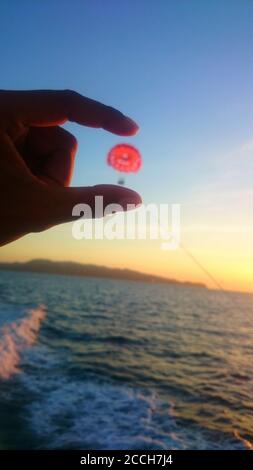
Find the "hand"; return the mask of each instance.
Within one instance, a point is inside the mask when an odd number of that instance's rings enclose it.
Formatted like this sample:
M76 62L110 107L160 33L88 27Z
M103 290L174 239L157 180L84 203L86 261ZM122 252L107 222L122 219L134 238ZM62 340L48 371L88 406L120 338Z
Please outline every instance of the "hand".
M96 128L101 128L119 135L126 136L134 135L138 130L136 123L118 111L93 100L84 97L73 91L0 91L0 246L17 239L31 232L40 232L53 226L73 220L72 213L73 206L79 203L85 203L94 208L95 195L100 195L104 197L104 206L113 203L122 203L124 209L127 203L138 205L141 201L140 195L129 189L111 185L77 188L69 188L74 166L74 161L77 148L77 142L74 136L59 126L67 121L73 121L79 124Z

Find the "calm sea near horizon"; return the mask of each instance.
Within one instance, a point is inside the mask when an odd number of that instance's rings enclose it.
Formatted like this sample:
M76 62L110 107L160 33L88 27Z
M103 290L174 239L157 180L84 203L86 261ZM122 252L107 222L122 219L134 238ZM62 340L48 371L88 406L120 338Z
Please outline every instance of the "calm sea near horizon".
M229 292L225 295L218 291L195 287L137 282L28 273L0 272L0 449L235 449L253 449L253 294Z

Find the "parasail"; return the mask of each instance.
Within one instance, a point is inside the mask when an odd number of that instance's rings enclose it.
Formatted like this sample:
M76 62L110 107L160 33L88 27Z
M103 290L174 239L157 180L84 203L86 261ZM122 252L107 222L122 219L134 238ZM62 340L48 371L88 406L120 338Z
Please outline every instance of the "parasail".
M140 153L134 146L127 144L118 144L112 148L109 152L107 157L107 161L108 165L113 167L116 170L123 173L138 172L141 167L142 163L142 158ZM124 184L124 179L121 178L119 181L119 184Z

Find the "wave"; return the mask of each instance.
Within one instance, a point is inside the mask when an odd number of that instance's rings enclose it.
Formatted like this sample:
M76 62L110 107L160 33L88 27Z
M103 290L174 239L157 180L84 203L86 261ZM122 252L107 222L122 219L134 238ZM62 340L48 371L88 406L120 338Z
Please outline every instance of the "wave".
M20 367L21 355L23 351L30 347L36 342L40 328L41 323L45 317L46 313L46 307L42 305L37 308L28 311L27 316L19 320L3 326L0 330L0 379L8 380L15 374L20 373Z
M106 450L119 449L166 450L164 449L179 450L189 449L193 450L250 449L251 443L245 439L236 431L232 435L228 433L224 434L206 429L177 418L176 404L162 399L156 391L148 390L129 385L119 385L104 379L86 376L83 380L50 373L51 374L41 374L34 376L22 374L20 378L26 389L35 392L34 399L25 407L23 416L34 435L38 436L41 441L41 448L50 449L102 449ZM47 367L54 369L54 364L44 351L40 351L45 359L49 359ZM40 354L35 361L40 360Z
M169 446L175 448L179 446L176 435L174 421L172 416L166 416L166 430L161 424L159 418L162 405L155 393L143 392L135 388L107 383L101 383L88 379L81 381L69 381L55 377L50 380L52 389L48 389L49 384L47 379L47 389L31 403L27 405L24 416L30 425L32 431L43 439L43 448L54 449L108 449L165 449Z

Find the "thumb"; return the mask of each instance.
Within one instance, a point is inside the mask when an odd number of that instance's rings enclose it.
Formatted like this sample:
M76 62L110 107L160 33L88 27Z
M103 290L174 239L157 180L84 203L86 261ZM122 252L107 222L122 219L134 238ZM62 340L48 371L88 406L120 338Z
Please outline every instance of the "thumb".
M111 204L117 204L122 207L115 210L127 210L127 204L137 206L141 204L142 200L139 194L133 190L115 185L98 185L91 187L70 188L56 187L51 188L47 198L46 223L51 225L55 225L72 221L82 216L82 209L80 205L77 211L73 210L75 206L79 204L89 206L90 210L87 213L91 218L102 217L107 206Z

